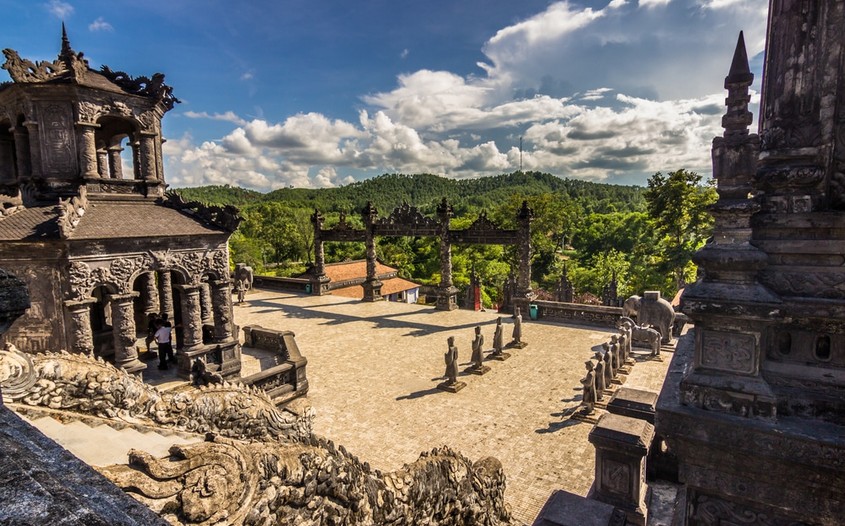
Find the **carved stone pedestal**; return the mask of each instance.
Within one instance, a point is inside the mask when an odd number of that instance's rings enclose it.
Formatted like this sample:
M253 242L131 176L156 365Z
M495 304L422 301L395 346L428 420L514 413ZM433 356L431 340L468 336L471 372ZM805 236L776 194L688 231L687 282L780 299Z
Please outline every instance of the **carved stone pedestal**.
M589 441L596 447L595 480L590 497L624 510L627 516L628 524L645 526L647 519L647 509L645 503L647 487L645 483L645 459L654 435L654 426L646 421L610 413L606 413L601 417L589 436Z
M478 375L483 375L487 373L491 370L489 366L475 367L473 366L466 369L465 370L466 373Z
M613 506L590 499L561 490L557 490L551 496L541 510L532 526L623 526L625 522L625 514Z
M510 358L512 356L508 353L502 352L503 353L496 354L492 354L486 359L491 360L504 361Z
M451 286L444 288L439 288L437 293L436 310L444 310L449 311L458 309L456 298L459 291L456 287Z
M450 393L456 393L468 385L464 382L459 381L452 384L446 382L438 383L437 388Z
M524 341L519 341L521 342L511 342L506 345L507 348L514 349L522 349L528 346L528 343Z
M645 420L653 425L655 421L655 411L658 396L656 393L639 389L625 387L617 390L608 403L608 411L614 414Z

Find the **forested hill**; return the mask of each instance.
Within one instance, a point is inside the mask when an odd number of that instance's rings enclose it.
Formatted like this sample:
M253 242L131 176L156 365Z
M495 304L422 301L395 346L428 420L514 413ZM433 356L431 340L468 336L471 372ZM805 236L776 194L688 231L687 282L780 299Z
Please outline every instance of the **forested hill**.
M559 178L551 174L538 172L516 172L497 176L472 179L456 180L429 174L387 174L341 187L318 189L283 188L266 194L227 185L176 189L184 198L212 204L233 204L237 206L270 201L283 202L295 208L316 208L326 212L359 210L370 200L383 215L405 202L418 206L427 213L431 213L442 198L446 197L458 212L470 208L493 208L515 194L526 196L553 193L591 203L600 208L610 207L620 211L644 210L645 204L644 195L645 188L633 186L622 186Z

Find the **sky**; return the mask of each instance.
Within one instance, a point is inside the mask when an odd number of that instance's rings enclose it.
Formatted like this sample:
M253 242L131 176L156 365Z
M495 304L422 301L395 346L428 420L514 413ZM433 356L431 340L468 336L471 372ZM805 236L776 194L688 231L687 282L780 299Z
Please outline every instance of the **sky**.
M458 179L497 175L521 169L598 182L644 185L651 174L684 168L710 176L710 143L721 130L725 94L724 85L739 31L743 29L754 78L753 112L758 104L766 23L767 0L415 0L167 0L0 0L0 48L12 48L29 60L52 60L58 54L63 21L74 51L83 52L94 70L104 65L136 76L162 72L181 102L163 119L165 179L173 187L226 184L267 191L283 187L333 187L385 173L431 173Z

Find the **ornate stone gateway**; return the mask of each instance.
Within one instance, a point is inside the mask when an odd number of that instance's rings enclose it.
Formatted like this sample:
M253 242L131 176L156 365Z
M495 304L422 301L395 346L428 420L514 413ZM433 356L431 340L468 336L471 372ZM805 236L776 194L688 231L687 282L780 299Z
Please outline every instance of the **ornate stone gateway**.
M319 295L328 293L329 279L325 272L324 242L364 242L366 246L367 276L364 285L364 301L381 301L381 282L377 279L375 241L376 236L438 237L440 241L440 255L441 277L436 308L440 310L452 310L457 308L456 298L458 291L452 280L451 249L453 244L492 244L515 245L519 251L519 265L513 303L527 311L527 303L532 297L530 282L530 224L533 218L533 212L525 200L517 215L518 229L514 230L500 228L487 218L485 211L465 230L450 229L450 221L453 214L452 207L444 197L437 209L437 220L422 215L417 208L406 204L396 208L388 217L379 218L377 209L369 201L361 212L365 229L353 229L342 214L339 224L330 229L323 229L324 218L316 209L311 219L314 229L315 264L312 270L312 293Z

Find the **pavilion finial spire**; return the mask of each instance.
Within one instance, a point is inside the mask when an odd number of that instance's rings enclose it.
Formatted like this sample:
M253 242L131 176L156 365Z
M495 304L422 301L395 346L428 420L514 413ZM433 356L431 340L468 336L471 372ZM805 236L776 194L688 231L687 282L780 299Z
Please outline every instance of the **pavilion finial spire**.
M726 84L731 83L741 83L753 81L753 75L750 70L744 38L743 32L740 31L729 73L726 79Z
M62 22L62 43L61 48L60 57L64 57L72 55L73 53L67 34L66 27L64 22Z

